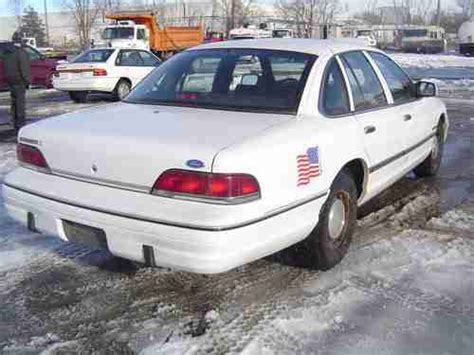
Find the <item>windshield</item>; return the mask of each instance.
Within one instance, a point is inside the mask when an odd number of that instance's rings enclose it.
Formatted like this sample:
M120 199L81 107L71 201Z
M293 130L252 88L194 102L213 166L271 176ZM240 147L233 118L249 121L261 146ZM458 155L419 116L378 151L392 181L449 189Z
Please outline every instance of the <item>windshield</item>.
M367 30L360 30L358 31L357 32L357 36L361 36L362 38L362 36L369 37L373 35L372 32L373 31Z
M403 32L403 36L406 37L425 37L428 35L428 31L425 29L414 29L412 30L404 30Z
M83 53L73 60L73 63L91 63L106 62L111 55L114 51L114 49L99 49L95 50L90 50Z
M132 91L125 101L133 103L158 104L204 108L225 109L243 111L256 111L296 113L300 98L305 85L308 74L317 56L307 54L283 51L248 49L210 49L184 52L173 57L156 69Z
M112 28L106 28L103 33L103 38L108 40L113 39L133 39L134 37L134 28L132 27L116 27Z
M289 36L290 34L291 33L287 30L273 30L273 34L272 34L274 38L284 38Z

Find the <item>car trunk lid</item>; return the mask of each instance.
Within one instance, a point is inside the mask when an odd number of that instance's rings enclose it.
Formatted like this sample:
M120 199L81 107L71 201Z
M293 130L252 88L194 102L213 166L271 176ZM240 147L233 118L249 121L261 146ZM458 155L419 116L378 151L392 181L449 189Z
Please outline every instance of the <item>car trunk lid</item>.
M203 166L199 171L211 171L214 157L218 152L226 147L244 140L272 126L289 120L292 116L270 114L234 112L201 109L118 103L81 111L42 121L24 128L19 141L36 142L43 153L51 170L56 174L134 190L150 190L158 176L165 170L174 168L193 169L196 160L202 162ZM188 165L187 161L195 161Z

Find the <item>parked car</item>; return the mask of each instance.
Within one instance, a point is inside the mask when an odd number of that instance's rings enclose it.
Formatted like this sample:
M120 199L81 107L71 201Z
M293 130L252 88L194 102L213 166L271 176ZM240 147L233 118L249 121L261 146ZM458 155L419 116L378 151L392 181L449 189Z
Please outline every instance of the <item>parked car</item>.
M58 60L47 58L38 51L30 46L23 46L30 56L31 64L31 70L32 86L40 86L48 88L52 88L52 79ZM3 61L6 54L6 49L10 46L14 46L14 43L5 41L7 42L0 42L0 90L4 90L8 88L5 75Z
M22 128L19 134L18 156L20 167L5 177L3 195L8 213L32 230L56 235L65 240L108 249L115 255L142 262L202 273L222 272L263 257L298 243L301 263L326 270L337 264L347 252L356 222L357 208L412 170L419 177L435 175L439 169L448 128L448 118L444 103L436 97L436 85L428 81L413 82L397 64L379 50L342 42L295 39L231 41L202 45L172 57L141 82L123 102L37 122Z
M160 59L149 51L138 49L122 49L105 48L89 50L81 54L70 63L58 65L53 81L54 87L58 90L68 92L72 100L76 102L85 102L87 98L88 93L97 92L112 93L117 100L121 100L127 96L131 89L161 63Z

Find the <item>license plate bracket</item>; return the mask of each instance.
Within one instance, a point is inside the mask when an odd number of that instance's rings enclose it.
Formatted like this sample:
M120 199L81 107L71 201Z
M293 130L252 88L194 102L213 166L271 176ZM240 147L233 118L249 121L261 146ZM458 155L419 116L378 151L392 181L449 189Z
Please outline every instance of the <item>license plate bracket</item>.
M105 232L101 229L66 220L62 220L64 231L68 241L83 244L95 249L105 250L109 250L106 236Z

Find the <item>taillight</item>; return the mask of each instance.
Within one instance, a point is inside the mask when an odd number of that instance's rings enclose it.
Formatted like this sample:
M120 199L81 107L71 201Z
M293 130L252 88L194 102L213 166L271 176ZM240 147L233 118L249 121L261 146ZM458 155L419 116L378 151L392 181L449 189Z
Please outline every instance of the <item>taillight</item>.
M37 148L27 145L21 143L17 145L17 158L21 165L38 170L45 172L50 172L49 167L44 157L41 152Z
M97 68L93 70L93 76L107 76L107 71L105 69Z
M162 173L155 183L152 190L152 194L171 197L187 197L205 199L209 199L226 203L235 203L246 202L256 199L260 197L260 190L258 182L253 176L245 174L232 174L210 173L199 172L175 169L171 169Z

